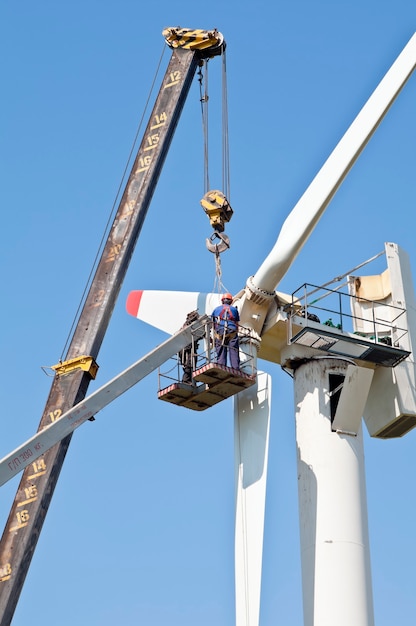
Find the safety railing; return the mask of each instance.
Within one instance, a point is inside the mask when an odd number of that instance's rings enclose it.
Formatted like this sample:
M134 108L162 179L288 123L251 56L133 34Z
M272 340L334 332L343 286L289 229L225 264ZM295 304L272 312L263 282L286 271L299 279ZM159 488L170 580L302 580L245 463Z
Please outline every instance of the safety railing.
M408 332L406 325L405 309L400 307L383 303L367 300L336 289L333 290L311 284L305 283L292 294L292 302L289 306L291 316L301 316L324 325L361 336L371 340L393 346L400 346L404 337Z
M341 355L390 367L394 367L410 354L407 338L408 333L406 312L403 308L380 301L370 301L342 291L305 283L292 294L292 302L285 307L288 314L288 342L319 350L336 355Z
M196 327L192 335L192 341L185 349L172 357L158 370L158 384L159 390L164 388L174 383L181 382L184 377L184 363L183 352L187 350L187 356L193 372L208 364L217 362L217 355L215 347L215 338L213 321L211 319ZM257 372L254 359L249 348L251 340L251 332L249 328L240 325L238 326L240 367L241 371L250 376L255 376ZM194 381L189 384L196 384Z

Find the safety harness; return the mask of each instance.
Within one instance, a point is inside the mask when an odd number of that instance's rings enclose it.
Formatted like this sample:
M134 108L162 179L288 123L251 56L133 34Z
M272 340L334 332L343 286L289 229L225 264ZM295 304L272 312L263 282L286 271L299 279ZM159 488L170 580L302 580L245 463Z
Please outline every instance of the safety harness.
M216 315L214 330L216 339L222 340L226 339L229 340L233 338L237 333L237 329L229 330L228 326L228 322L234 322L235 326L237 325L237 321L234 316L231 310L230 305L223 305L223 306L217 317ZM223 322L223 325L220 323Z

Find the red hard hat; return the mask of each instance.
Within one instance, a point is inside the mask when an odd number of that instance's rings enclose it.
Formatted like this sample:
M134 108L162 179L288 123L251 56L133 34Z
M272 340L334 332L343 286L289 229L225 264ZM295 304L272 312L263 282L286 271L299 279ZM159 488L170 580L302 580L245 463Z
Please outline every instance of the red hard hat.
M221 301L223 301L227 299L231 300L232 302L233 298L232 294L228 293L226 293L222 296Z

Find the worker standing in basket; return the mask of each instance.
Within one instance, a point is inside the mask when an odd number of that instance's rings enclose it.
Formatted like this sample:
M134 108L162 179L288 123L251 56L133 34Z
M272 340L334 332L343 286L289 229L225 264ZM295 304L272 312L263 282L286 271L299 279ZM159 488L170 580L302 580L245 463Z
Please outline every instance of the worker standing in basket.
M182 366L183 370L182 383L192 384L192 372L196 369L197 359L198 341L193 340L190 344L184 347L178 354L179 360ZM187 314L186 320L182 327L182 329L190 325L198 319L199 315L197 309Z
M227 366L227 355L229 355L230 366L234 369L240 369L239 347L238 324L240 319L238 309L232 305L233 296L229 293L225 293L221 298L222 304L215 308L212 313L214 333L215 347L217 358L217 364Z

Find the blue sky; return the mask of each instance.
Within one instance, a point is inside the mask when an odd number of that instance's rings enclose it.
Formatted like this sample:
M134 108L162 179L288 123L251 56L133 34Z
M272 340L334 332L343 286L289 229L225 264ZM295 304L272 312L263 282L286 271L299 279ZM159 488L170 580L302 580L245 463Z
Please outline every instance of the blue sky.
M59 360L112 206L164 43L160 32L168 25L220 29L227 43L232 222L226 227L232 246L223 259L223 282L232 293L240 290L273 246L283 221L416 29L416 5L410 0L368 0L297 2L181 3L96 2L76 0L68 5L49 2L0 5L3 98L0 143L3 238L0 255L3 270L1 326L2 457L35 432L52 382L41 369ZM234 621L233 570L233 429L231 400L200 414L157 401L157 377L155 373L77 431L73 438L12 625L69 625L230 626ZM160 343L166 336L126 315L125 298L131 289L167 289L210 291L214 283L214 262L204 243L211 230L199 203L203 193L203 160L199 94L196 80L192 87L98 360L101 369L91 392ZM415 220L415 120L416 84L413 76L380 126L279 288L289 294L305 282L322 284L381 251L386 240L397 243L407 251L416 277ZM416 546L414 488L416 431L401 439L384 442L365 437L367 482L376 626L413 626L416 613L414 590ZM293 392L291 380L275 365L261 363L274 377L260 626L302 626L302 619ZM221 186L219 61L210 62L211 110L211 187ZM5 523L18 484L19 476L2 488L1 513Z

